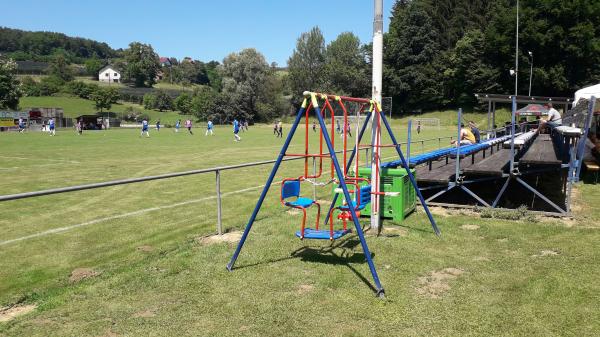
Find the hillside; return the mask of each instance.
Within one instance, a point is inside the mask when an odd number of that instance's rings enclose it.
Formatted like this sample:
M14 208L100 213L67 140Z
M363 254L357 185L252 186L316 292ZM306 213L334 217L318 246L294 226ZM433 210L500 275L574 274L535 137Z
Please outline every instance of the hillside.
M117 50L113 49L106 43L79 37L71 37L62 33L38 31L34 32L4 27L0 27L0 53L4 54L18 61L35 61L48 62L56 53L64 53L67 59L73 63L82 63L86 59L95 57L100 59L115 58L120 56L122 50Z

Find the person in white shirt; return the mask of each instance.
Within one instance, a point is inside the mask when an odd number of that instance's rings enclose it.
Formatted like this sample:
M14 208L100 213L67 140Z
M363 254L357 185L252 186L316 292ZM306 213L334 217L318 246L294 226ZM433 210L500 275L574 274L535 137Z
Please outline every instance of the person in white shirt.
M562 118L560 113L555 109L553 107L552 103L547 103L545 106L549 109L548 114L548 118L544 120L545 119L541 120L540 125L538 131L542 131L547 127L554 128L562 125Z

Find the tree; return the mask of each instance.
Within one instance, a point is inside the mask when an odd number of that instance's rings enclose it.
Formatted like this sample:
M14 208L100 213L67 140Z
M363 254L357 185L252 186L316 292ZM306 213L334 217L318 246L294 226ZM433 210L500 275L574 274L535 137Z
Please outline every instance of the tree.
M485 40L483 33L478 29L467 32L460 40L458 40L454 49L451 53L447 73L451 96L454 97L454 103L458 106L473 107L476 103L476 99L473 93L482 92L499 92L500 88L498 81L500 75L497 69L486 63L484 46Z
M384 38L384 81L387 85L383 88L385 96L393 96L398 104L394 104L394 108L428 108L441 106L444 92L443 88L444 82L441 76L443 69L436 69L432 66L441 62L432 62L440 53L440 47L437 41L437 33L433 26L431 18L427 12L423 1L400 1L395 4L388 34Z
M96 109L100 109L100 112L103 112L103 109L110 109L114 103L116 103L119 97L119 93L117 88L111 87L98 87L90 96L91 100L95 102Z
M119 97L119 93L117 88L111 87L107 87L105 88L101 87L97 87L97 89L90 95L90 99L95 102L95 107L102 112L104 108L105 109L110 109L114 103L116 103Z
M150 87L154 84L160 67L158 55L154 51L151 45L144 44L137 42L131 42L129 47L125 52L125 57L127 64L125 71L125 77L129 80L134 82L136 87L141 87L145 86Z
M258 108L257 103L264 99L266 94L262 89L263 86L268 77L273 75L270 68L263 55L254 49L245 49L238 53L233 53L229 55L223 60L222 73L223 78L222 83L223 86L222 93L227 98L234 109L231 113L231 117L241 119L251 119L258 114Z
M288 66L290 86L293 97L293 101L299 103L303 92L307 90L312 91L322 91L325 81L325 75L323 71L325 64L325 43L323 35L318 27L313 27L310 32L302 33L298 39L292 55L288 60Z
M199 120L205 120L212 115L216 115L214 111L217 100L218 93L217 93L209 87L203 86L194 91L194 94L191 101L191 113ZM221 108L225 108L225 111L229 110L221 104Z
M155 105L153 108L157 109L162 112L162 111L169 110L173 110L173 100L171 96L166 92L163 90L157 90L155 94L156 99L155 101Z
M0 108L17 109L22 92L20 86L20 84L16 77L16 64L13 60L0 58Z
M85 65L86 73L96 79L100 70L104 65L104 63L100 60L96 58L92 58L85 61Z
M184 92L179 95L174 101L174 107L178 110L179 110L181 114L189 114L192 110L192 97L188 94Z
M49 68L49 74L65 82L71 81L74 78L73 71L70 67L65 57L62 53L58 53L54 58Z
M370 70L367 64L365 52L361 47L359 38L350 32L342 33L327 46L324 71L326 75L328 91L340 94L359 97L364 97L368 95L370 91Z
M156 95L153 93L145 93L143 97L143 105L145 109L154 109L156 105Z

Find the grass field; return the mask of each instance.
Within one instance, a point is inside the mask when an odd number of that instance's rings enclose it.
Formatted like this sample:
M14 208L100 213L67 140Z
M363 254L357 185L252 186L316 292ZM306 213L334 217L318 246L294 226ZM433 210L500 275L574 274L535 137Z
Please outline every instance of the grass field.
M272 187L233 273L224 269L235 247L235 242L210 244L200 238L216 232L215 174L206 174L0 203L0 307L31 303L37 309L0 325L0 336L304 336L504 335L515 336L548 335L594 336L600 331L600 272L598 268L600 235L599 186L582 184L576 187L576 217L571 220L543 219L533 222L483 219L476 213L437 210L435 216L443 234L436 239L421 209L401 224L386 222L383 235L367 237L387 298L377 300L371 288L371 277L356 237L350 235L337 243L300 241L293 234L299 228L300 216L280 206L277 185ZM284 141L273 137L270 126L260 125L241 135L242 141L234 144L230 127L217 127L215 137L205 137L201 128L193 136L166 129L141 139L137 130L89 131L78 137L72 130L60 130L55 138L42 133L0 133L0 189L7 194L123 178L274 159ZM272 165L266 165L222 172L223 222L228 232L243 229ZM302 162L285 162L275 181L302 174ZM456 134L456 129L446 126L440 130L424 130L416 140ZM406 139L405 120L393 121L399 139ZM69 280L76 268L88 268L82 280ZM318 199L329 199L330 186L317 189ZM297 136L289 152L302 150L302 139ZM304 193L312 195L312 185L303 185ZM425 149L439 146L436 141L426 143ZM468 119L483 120L482 115L471 115ZM393 157L388 148L383 157Z

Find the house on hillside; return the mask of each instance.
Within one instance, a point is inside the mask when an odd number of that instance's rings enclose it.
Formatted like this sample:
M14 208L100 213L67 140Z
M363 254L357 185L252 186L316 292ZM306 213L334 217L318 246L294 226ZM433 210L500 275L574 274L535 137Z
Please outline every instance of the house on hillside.
M160 66L163 67L170 67L172 64L169 58L165 57L161 57L159 58Z
M121 76L120 72L110 65L107 65L100 70L98 75L98 79L100 82L115 83L119 83L121 80Z

